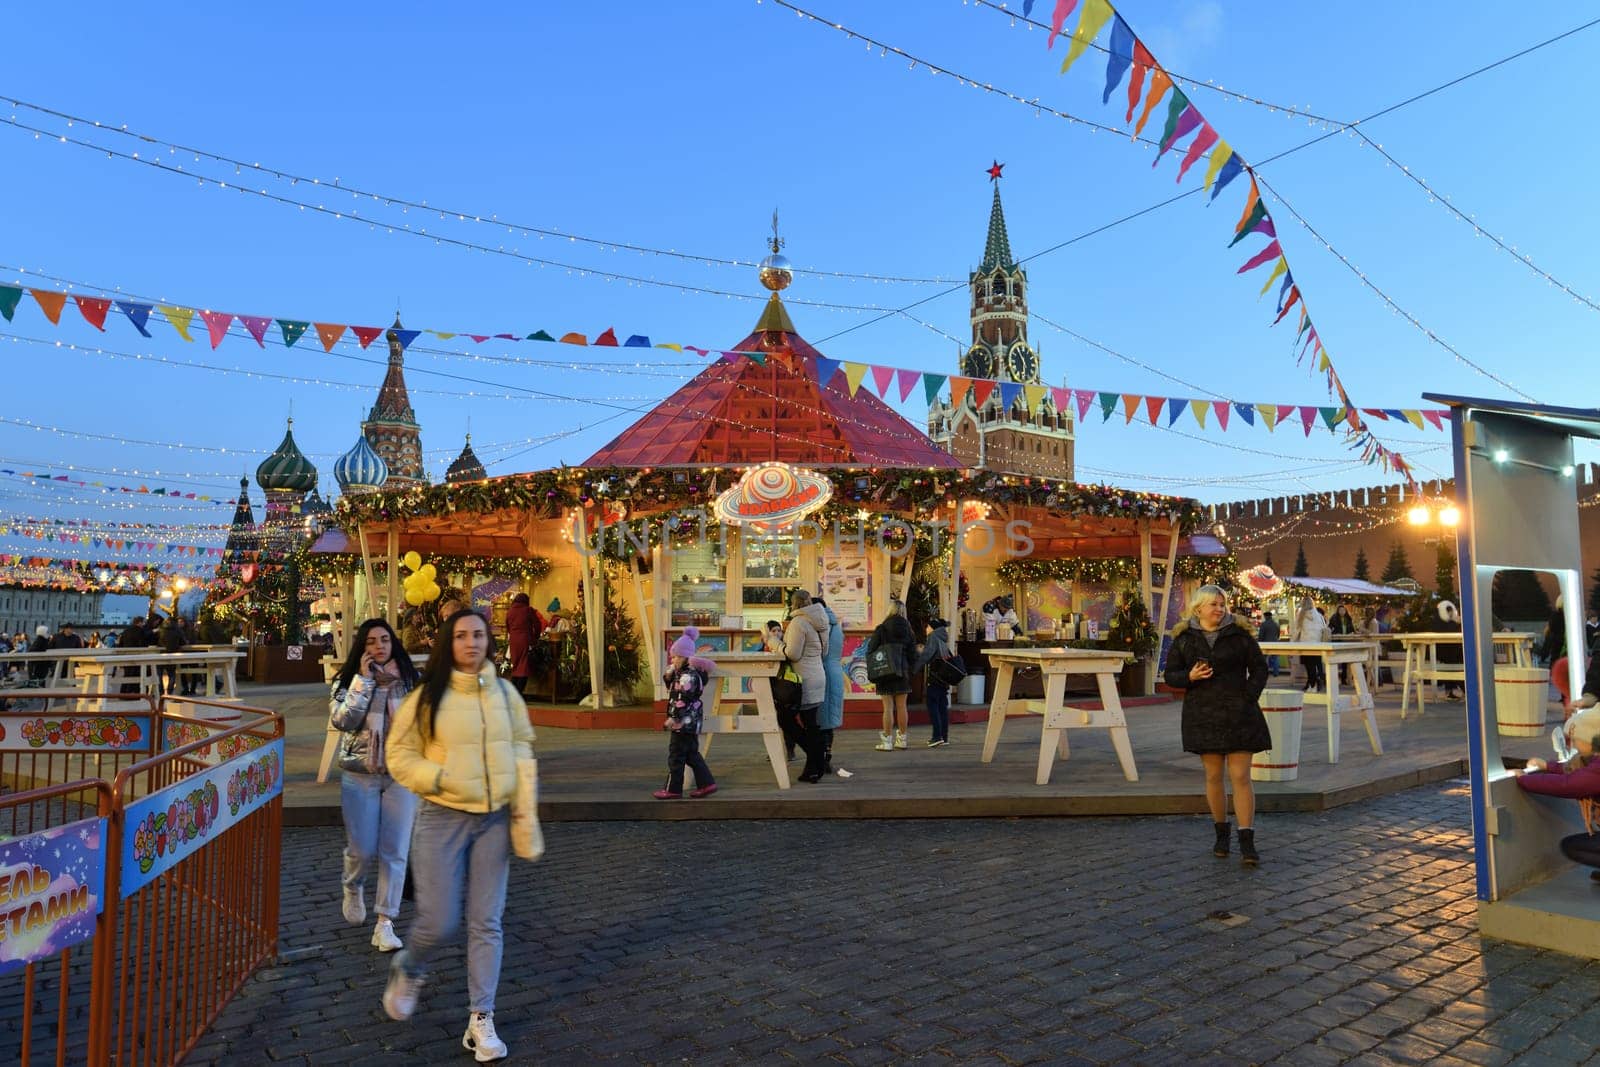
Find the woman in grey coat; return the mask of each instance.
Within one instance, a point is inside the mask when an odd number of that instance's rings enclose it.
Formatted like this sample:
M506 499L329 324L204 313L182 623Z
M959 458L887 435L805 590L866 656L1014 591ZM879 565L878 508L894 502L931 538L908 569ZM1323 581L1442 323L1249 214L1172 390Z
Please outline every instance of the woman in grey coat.
M822 662L829 629L828 615L822 605L812 603L810 594L803 589L794 591L791 597L791 615L784 633L784 653L801 680L801 695L798 709L804 733L801 743L806 753L806 763L799 780L812 783L819 782L823 774L824 756L823 738L818 722L818 711L826 695L826 673Z

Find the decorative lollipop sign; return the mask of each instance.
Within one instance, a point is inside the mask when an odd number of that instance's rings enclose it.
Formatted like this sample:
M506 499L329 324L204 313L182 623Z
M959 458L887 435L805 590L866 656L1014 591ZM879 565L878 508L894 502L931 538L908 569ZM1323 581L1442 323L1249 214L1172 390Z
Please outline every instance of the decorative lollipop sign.
M812 471L792 467L783 463L767 463L749 469L734 486L718 496L714 508L718 520L724 523L748 527L763 533L787 528L826 505L834 489L830 481Z
M436 580L437 573L434 565L423 563L419 553L413 550L406 553L401 562L411 573L403 580L403 591L406 602L414 607L439 599L442 591Z
M1282 593L1285 587L1283 580L1267 565L1259 565L1238 573L1236 578L1242 588L1258 598L1274 597Z

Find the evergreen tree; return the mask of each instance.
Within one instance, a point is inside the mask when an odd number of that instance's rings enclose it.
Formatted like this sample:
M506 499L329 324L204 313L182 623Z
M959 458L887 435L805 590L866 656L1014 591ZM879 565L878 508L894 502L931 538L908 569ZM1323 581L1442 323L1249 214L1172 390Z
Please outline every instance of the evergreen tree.
M1292 574L1293 577L1308 577L1310 574L1308 563L1304 551L1303 541L1298 545L1296 558Z
M607 582L605 603L603 607L603 623L606 643L602 667L602 680L606 686L631 687L644 675L646 658L638 628L617 598L615 582ZM574 614L570 639L564 642L559 664L564 680L579 692L587 692L591 683L585 613L580 609Z
M1393 543L1387 563L1380 577L1380 583L1387 584L1402 578L1415 578L1403 545L1398 540Z
M1140 658L1150 655L1158 647L1160 638L1152 622L1143 600L1136 592L1126 592L1121 596L1117 607L1110 620L1104 646L1112 650L1130 652Z
M1546 622L1553 611L1552 602L1533 571L1508 569L1497 572L1492 583L1492 610L1496 619L1506 622Z
M1358 549L1352 577L1358 581L1370 582L1370 569L1368 560L1363 547Z
M1442 599L1457 600L1456 573L1457 557L1453 546L1448 539L1441 539L1437 546L1435 581L1438 596Z

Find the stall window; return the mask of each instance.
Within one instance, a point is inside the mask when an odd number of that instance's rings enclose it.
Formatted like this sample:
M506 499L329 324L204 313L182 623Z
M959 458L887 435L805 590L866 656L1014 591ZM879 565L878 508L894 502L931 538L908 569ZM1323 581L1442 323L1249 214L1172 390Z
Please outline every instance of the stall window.
M745 539L743 546L743 610L746 628L757 628L772 618L783 619L787 592L800 584L799 542L795 537L752 537Z
M678 551L673 555L673 578L671 586L671 623L675 626L695 625L702 628L719 624L726 607L726 561L719 539L708 538Z

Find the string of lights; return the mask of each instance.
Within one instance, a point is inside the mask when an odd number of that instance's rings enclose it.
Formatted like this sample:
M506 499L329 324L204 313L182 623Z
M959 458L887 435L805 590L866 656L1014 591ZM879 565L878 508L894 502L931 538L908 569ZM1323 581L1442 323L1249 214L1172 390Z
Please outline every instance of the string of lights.
M1476 235L1487 239L1500 251L1510 256L1531 271L1592 310L1600 311L1600 305L1567 285L1536 264L1531 257L1479 224L1475 216L1458 208L1450 197L1438 191L1358 127L1375 116L1355 121L1348 121L1317 114L1306 107L1271 102L1247 93L1227 89L1210 79L1204 81L1163 68L1163 72L1173 81L1202 89L1294 119L1304 119L1310 124L1336 133L1348 131L1364 146L1376 152L1425 193L1431 203L1436 203L1473 229ZM1600 25L1600 19L1594 19L1511 54L1430 91L1428 95L1521 58L1582 32ZM1013 26L1021 21L1029 31L1051 29L1046 24L1009 10L1004 0L970 0L976 7L1009 17ZM1095 40L1089 40L1087 46L1108 56L1111 50Z
M233 167L236 177L247 171L297 186L302 183L351 195L356 199L368 198L385 206L437 214L441 220L487 225L503 229L510 236L547 238L594 246L605 250L663 257L718 267L756 268L760 261L696 254L635 243L594 237L542 226L500 219L498 215L460 209L349 185L337 177L331 179L302 175L132 130L125 124L113 124L0 94L0 102L64 121L69 128L82 124L165 150L170 155L179 153ZM921 284L947 284L957 279L918 277L790 266L795 273L820 277L888 283Z

